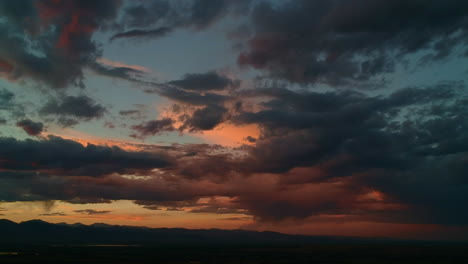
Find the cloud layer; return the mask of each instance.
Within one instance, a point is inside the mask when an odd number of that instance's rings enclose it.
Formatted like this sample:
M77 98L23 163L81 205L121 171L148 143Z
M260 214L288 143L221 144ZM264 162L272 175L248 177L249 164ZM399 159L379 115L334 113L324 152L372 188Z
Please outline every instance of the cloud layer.
M116 200L132 200L135 205L148 210L183 211L189 215L222 214L221 219L235 221L254 220L256 225L315 221L351 223L357 222L454 226L468 226L468 214L464 207L467 202L468 117L466 75L452 76L456 69L444 66L468 55L468 4L457 0L411 1L396 0L278 1L185 0L119 1L58 1L41 0L37 1L1 1L0 6L0 76L9 86L0 88L0 201L45 201L60 200L72 203L109 203ZM232 61L224 68L185 73L156 79L146 67L115 62L102 57L106 48L111 47L111 54L128 40L159 41L176 33L189 35L212 30L215 25L223 28L223 37L232 44ZM199 142L182 144L159 142L167 137L173 143L188 135L200 138L223 134L231 127L235 133L247 127L255 127L257 132L248 135L234 147ZM106 135L119 136L128 148L115 147L112 140L92 144L43 133L72 126ZM129 86L130 92L108 87L109 99L92 95L97 89L85 87L87 74ZM86 215L113 214L110 210L81 209L73 212ZM3 136L3 127L27 132L13 137ZM432 68L435 76L418 77L418 70ZM156 105L134 103L135 98L157 101ZM23 94L31 91L40 95L36 101ZM145 50L131 58L149 54L152 50ZM410 77L398 76L398 71L405 71Z

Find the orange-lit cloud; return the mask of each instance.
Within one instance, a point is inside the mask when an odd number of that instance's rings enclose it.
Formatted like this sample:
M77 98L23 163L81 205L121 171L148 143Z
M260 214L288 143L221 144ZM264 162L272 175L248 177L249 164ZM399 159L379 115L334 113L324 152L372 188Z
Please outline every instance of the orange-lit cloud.
M121 67L128 68L140 71L142 72L151 73L154 71L150 69L142 66L136 65L131 65L120 62L114 61L104 58L101 57L101 58L96 59L96 62L109 66L116 67Z
M45 133L44 132L45 136L52 135L61 137L65 139L73 140L85 146L89 144L108 146L116 146L128 151L136 151L142 149L137 145L140 145L140 142L130 140L126 140L114 138L107 138L91 135L91 134L76 130L74 129L66 128L59 132L49 133Z
M237 126L230 123L223 123L214 128L215 129L193 132L187 132L188 134L199 138L208 143L217 144L228 147L237 147L243 144L253 145L253 143L246 140L247 137L258 138L260 131L258 125L253 124ZM200 107L184 105L178 105L178 110L176 114L173 109L174 106L166 103L155 106L157 112L159 112L159 119L168 118L175 120L174 125L178 130L185 124L178 118L183 115L192 116L194 112L200 108Z
M223 146L232 147L237 147L243 144L254 144L246 140L247 136L248 137L258 138L260 132L256 124L241 126L237 126L230 124L223 124L212 130L206 131L194 135L201 138L207 142L214 144L218 144Z

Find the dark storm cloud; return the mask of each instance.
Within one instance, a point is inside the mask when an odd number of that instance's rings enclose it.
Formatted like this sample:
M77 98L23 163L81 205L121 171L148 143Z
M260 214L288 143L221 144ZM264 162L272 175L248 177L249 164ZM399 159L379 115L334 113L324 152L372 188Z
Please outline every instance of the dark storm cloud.
M132 134L133 137L143 138L149 135L154 135L164 131L172 131L176 130L193 132L203 130L211 130L224 121L228 115L228 109L223 105L228 101L233 100L234 96L233 93L238 90L240 82L238 80L234 80L216 72L208 72L204 73L188 74L181 79L170 81L163 84L152 83L153 88L147 92L152 93L156 93L179 103L174 105L170 111L177 116L175 120L168 118L162 120L148 121L131 128L137 132L137 134ZM175 121L181 121L183 124L176 129L174 126ZM185 113L181 108L187 107L191 110Z
M123 16L121 20L118 24L123 31L112 36L111 41L120 38L159 38L179 28L188 28L196 30L201 30L211 25L224 15L238 13L242 10L248 10L249 2L245 1L219 0L204 0L182 1L172 1L156 0L142 4L130 5L123 10Z
M194 73L185 75L182 79L170 81L166 83L148 83L146 84L153 87L145 91L149 93L157 93L160 95L181 103L192 105L220 105L226 101L231 99L230 95L217 93L222 91L227 92L231 91L239 87L239 80L235 80L216 72L207 72L205 73Z
M41 0L39 1L23 1L19 4L6 1L0 2L0 12L5 19L0 25L1 36L0 41L0 59L4 69L8 68L8 78L12 79L27 78L33 79L53 88L61 88L71 85L83 86L82 81L83 77L82 68L89 63L93 62L100 52L96 44L92 39L93 33L115 16L121 1L110 0L98 1L57 1Z
M220 106L213 105L209 105L201 109L196 110L184 123L182 130L187 128L192 131L203 130L211 130L223 121L225 116L228 110Z
M222 121L240 124L260 124L261 134L252 146L242 146L248 154L238 158L229 155L211 154L199 147L195 155L181 156L182 161L176 166L177 174L188 179L208 180L224 184L228 194L237 197L239 208L246 209L261 221L278 221L290 218L306 218L312 215L331 214L357 214L371 221L386 221L404 223L448 224L457 225L468 223L468 214L461 213L463 204L468 201L468 197L464 191L468 138L461 133L468 125L465 88L463 82L446 82L428 87L410 87L398 90L386 96L370 96L357 91L301 92L277 88L240 91L239 95L244 101L261 99L262 110L249 112L242 108ZM250 190L245 184L239 189L232 187L229 178L239 175L260 175L259 181L253 181L250 186L262 185L262 191ZM273 175L278 178L278 182L268 185ZM373 189L383 194L372 194ZM199 114L206 118L209 114Z
M468 200L465 189L467 172L466 157L468 150L468 139L461 131L468 129L466 96L459 90L461 83L444 83L430 87L415 87L402 89L385 96L370 96L360 92L347 91L326 93L295 91L284 89L261 89L241 95L244 100L263 98L263 110L247 113L244 109L229 120L242 124L253 123L261 125L261 134L252 146L243 146L244 154L237 157L222 147L196 145L173 146L167 150L183 153L196 153L196 155L178 155L179 161L176 166L164 169L168 172L146 180L116 178L112 176L90 178L86 177L37 178L29 176L3 177L2 199L53 199L95 201L122 199L138 200L141 205L165 206L160 202L181 204L185 207L195 207L196 203L183 203L200 197L221 196L233 197L232 206L205 204L191 210L215 213L227 212L249 214L259 221L279 221L290 218L303 219L314 215L333 214L350 214L370 221L459 225L468 223L468 216L462 208ZM34 153L34 151L19 149L21 153ZM31 196L23 197L18 194L26 192ZM25 183L23 179L35 179L30 183ZM6 163L8 169L13 170L12 164ZM67 170L68 174L74 175L74 170ZM24 162L31 165L33 159ZM67 157L62 155L53 160Z
M259 173L267 172L279 174L284 183L277 188L293 189L282 194L265 192L265 197L250 195L240 197L240 202L255 215L265 220L276 220L291 217L304 217L320 213L346 213L357 206L366 211L370 205L358 201L366 190L378 190L384 193L391 204L377 203L380 212L372 217L381 221L392 221L410 223L468 224L468 214L460 213L461 205L468 201L468 197L464 192L468 139L462 132L468 124L465 104L466 96L460 91L458 83L446 83L432 87L403 89L385 97L370 97L360 93L345 92L319 93L300 93L278 89L258 91L261 95L267 95L272 98L263 105L269 109L251 113L242 113L235 118L236 122L262 124L262 133L255 146L250 147L250 153L239 167L246 167ZM311 194L314 184L320 185L322 190L328 193L336 193L338 197L348 196L348 201L321 194L315 197ZM303 197L311 196L309 202L297 202L292 193L302 193L295 184L304 184ZM302 167L305 173L295 176L291 171ZM342 185L326 185L339 180Z
M187 74L183 79L179 80L174 80L167 83L173 85L185 90L198 91L223 90L230 86L235 84L235 81L232 80L215 72L206 72L208 73L196 74Z
M155 135L165 132L177 131L184 132L184 131L195 132L205 130L211 130L224 121L228 110L222 106L212 105L207 106L196 110L191 115L183 114L179 116L178 120L184 123L178 127L175 127L176 120L169 118L165 118L157 120L146 121L137 125L134 125L130 128L135 132L129 135L135 138L143 139L148 136Z
M251 136L247 136L249 137L246 137L246 140L251 143L255 143L257 140L257 139Z
M225 12L229 5L235 3L235 1L217 0L213 1L207 0L200 0L194 1L191 7L191 14L187 22L184 23L194 27L203 28L211 24L217 19Z
M154 178L148 179L130 179L113 175L101 178L80 176L81 177L72 177L38 176L27 179L21 178L1 178L0 193L0 200L5 201L28 201L61 200L73 203L97 203L110 202L110 200L122 200L167 201L185 201L208 192L199 188L195 190L192 188L198 183L178 182L178 185L174 185L174 181L168 182Z
M24 140L22 141L11 138L0 138L0 158L2 161L2 168L14 173L18 173L32 171L39 174L50 175L61 175L65 176L70 175L101 176L115 173L124 174L122 173L132 174L142 172L148 172L154 168L161 168L169 166L172 161L168 156L162 153L138 152L132 152L123 150L117 147L98 146L90 144L84 146L77 142L52 136L46 138L41 140Z
M197 92L188 91L171 86L163 85L159 85L154 89L147 92L155 92L163 96L178 102L195 105L201 105L220 104L229 99L231 97L214 93L206 92L202 94Z
M16 124L16 126L21 127L28 135L33 136L37 136L41 134L44 130L44 124L41 122L35 122L29 119L23 119L25 120L18 121Z
M406 55L425 50L430 52L425 61L441 59L453 53L456 45L465 45L468 38L468 4L462 1L451 0L447 1L405 1L401 0L393 1L382 0L374 1L364 0L312 1L302 0L300 1L286 1L279 3L263 2L255 6L252 17L255 34L249 40L246 49L238 56L238 63L267 71L273 77L300 83L317 82L338 85L354 81L367 80L380 74L393 71L396 62Z
M115 17L119 1L25 1L21 5L11 1L2 1L0 11L6 20L0 26L0 74L10 79L31 78L55 88L62 88L72 84L81 85L83 66L99 74L146 84L147 90L177 102L171 113L177 116L144 122L131 127L135 137L141 138L167 131L196 132L213 129L220 125L257 125L261 134L245 138L251 144L233 148L205 144L160 146L131 145L158 152L131 152L115 147L90 145L84 146L74 141L51 136L37 140L0 139L0 201L64 200L75 203L109 202L122 199L131 200L150 209L187 207L194 213L226 213L251 214L257 221L279 221L327 215L345 215L361 221L455 225L468 225L467 159L468 153L468 100L463 82L448 82L428 87L410 87L377 95L351 89L325 92L311 92L296 87L260 88L241 90L236 81L216 72L189 74L180 79L162 83L143 82L139 79L143 73L132 68L106 66L95 61L101 54L92 34ZM410 55L425 55L422 62L429 63L454 55L456 48L464 49L468 39L468 4L462 1L345 0L329 1L299 1L253 2L252 24L246 25L254 30L238 59L238 64L267 71L271 77L299 83L321 83L339 85L368 80L391 71ZM242 5L239 1L142 1L129 2L122 14L122 20L108 26L122 31L113 38L159 37L179 28L202 30ZM87 96L66 96L49 101L41 110L42 114L56 116L59 123L66 125L103 116L107 109ZM24 119L17 124L31 135L39 135L44 126ZM198 204L198 199L208 197L229 197L230 204ZM10 92L0 89L0 110L4 110L13 100ZM121 116L140 116L141 110L120 111Z
M412 124L408 122L398 121L405 107L430 107L453 99L458 91L456 82L453 86L440 85L424 88L408 88L400 90L386 97L370 97L362 93L349 91L343 92L318 93L312 92L299 93L281 89L266 89L258 91L259 95L272 96L271 100L262 104L268 108L262 111L241 113L233 117L233 121L238 123L261 124L264 128L261 136L256 142L256 147L252 149L252 155L256 161L264 166L261 170L284 172L295 166L306 166L322 161L324 157L346 154L353 156L360 153L359 149L345 153L341 153L344 146L349 146L356 141L370 147L380 143L373 154L386 155L378 157L370 153L368 157L364 158L360 162L367 160L368 164L362 164L370 167L372 162L376 162L375 166L404 166L410 160L405 158L408 140L402 132L400 126ZM386 149L383 147L397 148L401 142L401 149ZM422 134L424 129L417 132ZM361 164L356 160L354 164ZM419 117L415 113L414 118Z
M429 87L410 87L398 90L386 96L370 96L358 91L301 92L277 88L267 88L248 91L239 91L239 96L246 105L249 100L260 101L261 110L247 112L243 107L220 121L241 124L259 124L262 134L254 141L255 145L242 147L248 154L239 159L224 155L207 154L200 148L195 155L184 156L176 169L178 175L188 179L207 179L225 184L229 194L238 197L239 209L247 209L260 221L277 221L289 218L305 218L312 215L325 214L347 214L359 211L374 221L400 221L406 223L466 224L468 217L457 212L461 209L454 200L452 207L436 200L468 199L462 192L463 187L452 182L461 180L466 168L461 165L468 150L467 139L460 133L468 123L466 116L464 86L463 82L445 82ZM263 184L261 194L244 186L240 189L231 188L228 178L238 174L245 175L266 174L265 178L251 185L259 184L274 175L279 178L279 182L269 186ZM379 190L386 195L384 201L364 197L372 190ZM446 177L440 168L454 168L449 180L437 180ZM441 185L443 189L452 190L451 194L436 191ZM210 115L201 111L199 117L210 119ZM414 194L420 185L425 191ZM426 181L430 170L434 179ZM434 201L428 205L422 201ZM218 110L212 113L222 113Z
M145 5L141 4L129 6L124 9L123 12L124 15L122 19L123 24L129 27L145 27L149 25L152 25L167 14L170 8L170 1L148 1Z
M21 2L13 1L5 1L0 4L0 10L1 14L7 18L8 20L13 21L13 24L22 25L26 28L30 30L38 25L34 25L31 20L24 19L30 17L36 17L36 11L33 4L33 0L26 0Z
M462 225L468 223L468 215L461 209L468 200L465 190L467 169L468 138L461 132L468 129L468 107L464 84L460 82L447 82L428 87L410 87L398 90L384 96L373 96L351 90L326 92L295 91L284 88L265 88L239 92L238 96L244 105L253 100L260 107L253 112L242 106L236 111L230 111L217 105L204 106L190 123L200 129L213 127L220 123L229 122L240 125L259 124L261 133L251 145L229 150L219 146L201 145L175 145L164 149L179 160L172 166L138 165L112 154L112 161L84 152L93 158L83 160L82 155L67 156L71 148L60 143L53 144L69 151L38 162L44 156L27 157L36 151L15 146L15 150L28 155L15 158L23 163L5 162L1 165L8 170L2 174L2 199L7 200L32 200L59 199L74 202L99 202L120 199L138 200L140 204L147 206L164 206L161 202L182 204L200 197L225 196L234 198L233 206L202 204L185 205L196 212L252 214L256 221L280 221L291 218L298 219L327 214L345 214L369 221L429 224ZM164 126L156 122L154 126L141 126L142 133L159 133ZM123 174L146 175L150 180L130 179L114 176L113 173ZM12 151L0 143L0 149L7 152L10 159ZM164 167L161 172L151 171L158 167ZM101 176L97 177L76 177L72 175ZM47 141L69 141L52 138ZM234 155L235 151L241 151L242 155ZM135 162L142 162L142 158L135 158ZM53 149L43 153L56 153ZM77 145L79 149L91 148ZM19 194L29 193L27 197Z
M52 115L60 117L58 122L63 125L69 124L74 125L77 121L73 119L86 120L90 120L96 118L100 118L106 113L107 109L103 106L95 102L92 98L83 95L79 96L66 96L57 100L53 98L40 109L40 113L44 115Z
M132 126L132 130L134 130L135 134L130 135L133 137L139 138L143 138L150 135L155 135L165 131L174 131L175 129L173 125L175 121L169 118L163 118L165 119L148 121L137 125Z
M113 211L107 210L100 210L88 209L84 209L82 210L74 210L74 212L82 214L91 215L107 214Z

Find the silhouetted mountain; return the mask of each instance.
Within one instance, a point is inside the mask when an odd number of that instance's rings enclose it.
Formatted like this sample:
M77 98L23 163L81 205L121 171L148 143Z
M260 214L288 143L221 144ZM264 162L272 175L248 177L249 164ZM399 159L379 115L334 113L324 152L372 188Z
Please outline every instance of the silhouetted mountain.
M0 243L31 244L122 244L130 245L135 244L221 244L264 245L282 245L328 243L388 242L393 240L382 238L367 238L345 237L321 236L290 235L273 232L262 232L242 230L200 229L166 228L156 228L125 226L116 226L104 224L83 225L79 223L71 224L62 223L58 224L54 224L38 220L33 220L20 223L16 223L8 220L0 220Z

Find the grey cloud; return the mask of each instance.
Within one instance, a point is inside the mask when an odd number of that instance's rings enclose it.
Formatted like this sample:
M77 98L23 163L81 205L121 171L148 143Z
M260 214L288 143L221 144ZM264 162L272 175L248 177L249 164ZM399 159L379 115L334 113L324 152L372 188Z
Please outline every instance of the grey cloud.
M325 83L334 86L369 80L383 73L393 72L395 65L406 56L424 50L432 53L426 61L438 60L454 53L457 45L466 46L468 22L468 4L458 1L393 1L380 0L376 1L360 0L344 1L304 1L285 1L275 5L266 1L256 5L252 14L253 25L255 32L248 42L247 47L238 57L239 65L247 65L267 71L270 77L301 83Z
M121 28L122 32L112 35L111 40L119 38L157 38L165 35L179 28L188 28L194 30L201 30L210 26L224 15L231 14L238 14L242 10L248 10L249 6L249 1L215 0L177 1L154 0L143 4L131 5L124 9L122 19L118 23L118 27Z
M21 127L28 135L33 136L37 136L41 134L44 130L44 124L41 122L35 122L29 119L23 119L25 120L18 121L16 124L16 126Z
M58 99L52 99L48 102L40 109L40 113L44 115L51 115L59 117L59 123L66 126L75 124L77 121L72 119L86 120L84 121L90 120L96 118L100 118L104 115L107 110L104 106L98 104L91 98L87 96L81 95L83 96L66 96L57 100Z
M92 39L93 32L115 17L121 1L107 0L97 2L83 1L56 2L45 0L38 1L24 1L19 5L7 2L1 4L0 11L6 19L0 26L1 37L0 42L0 59L4 64L12 66L7 77L11 79L32 79L55 89L63 88L72 85L83 86L83 74L82 70L88 63L93 62L100 52L96 44ZM80 23L71 31L73 19L78 19Z
M210 130L214 128L224 120L224 117L228 110L219 106L213 105L209 105L201 109L196 110L191 117L186 120L182 128L183 129L187 128L192 131L203 130Z
M74 212L82 214L92 215L107 214L113 211L107 210L100 210L88 209L84 209L82 210L74 210Z
M167 83L173 85L185 90L198 91L223 90L230 86L235 85L236 82L230 79L215 72L206 72L208 73L196 74L187 74L183 79L171 81Z
M54 213L50 213L40 214L40 216L66 216L68 215L63 212L56 212Z
M98 146L90 144L86 146L74 141L52 136L46 138L41 140L26 140L22 141L11 138L0 138L0 158L8 162L2 165L13 173L19 173L32 171L39 174L68 175L101 176L116 173L120 174L123 173L132 174L140 172L147 172L155 168L163 168L169 166L172 162L170 158L163 153L137 152L131 152L115 147Z
M137 125L132 126L132 129L137 133L130 136L134 137L141 138L151 135L155 135L165 131L174 131L175 129L173 125L175 121L169 118L163 118L165 119L148 121Z
M111 41L116 39L123 38L157 38L162 37L168 34L172 31L172 29L167 27L162 27L158 28L149 30L132 30L119 33L116 34L111 37Z

